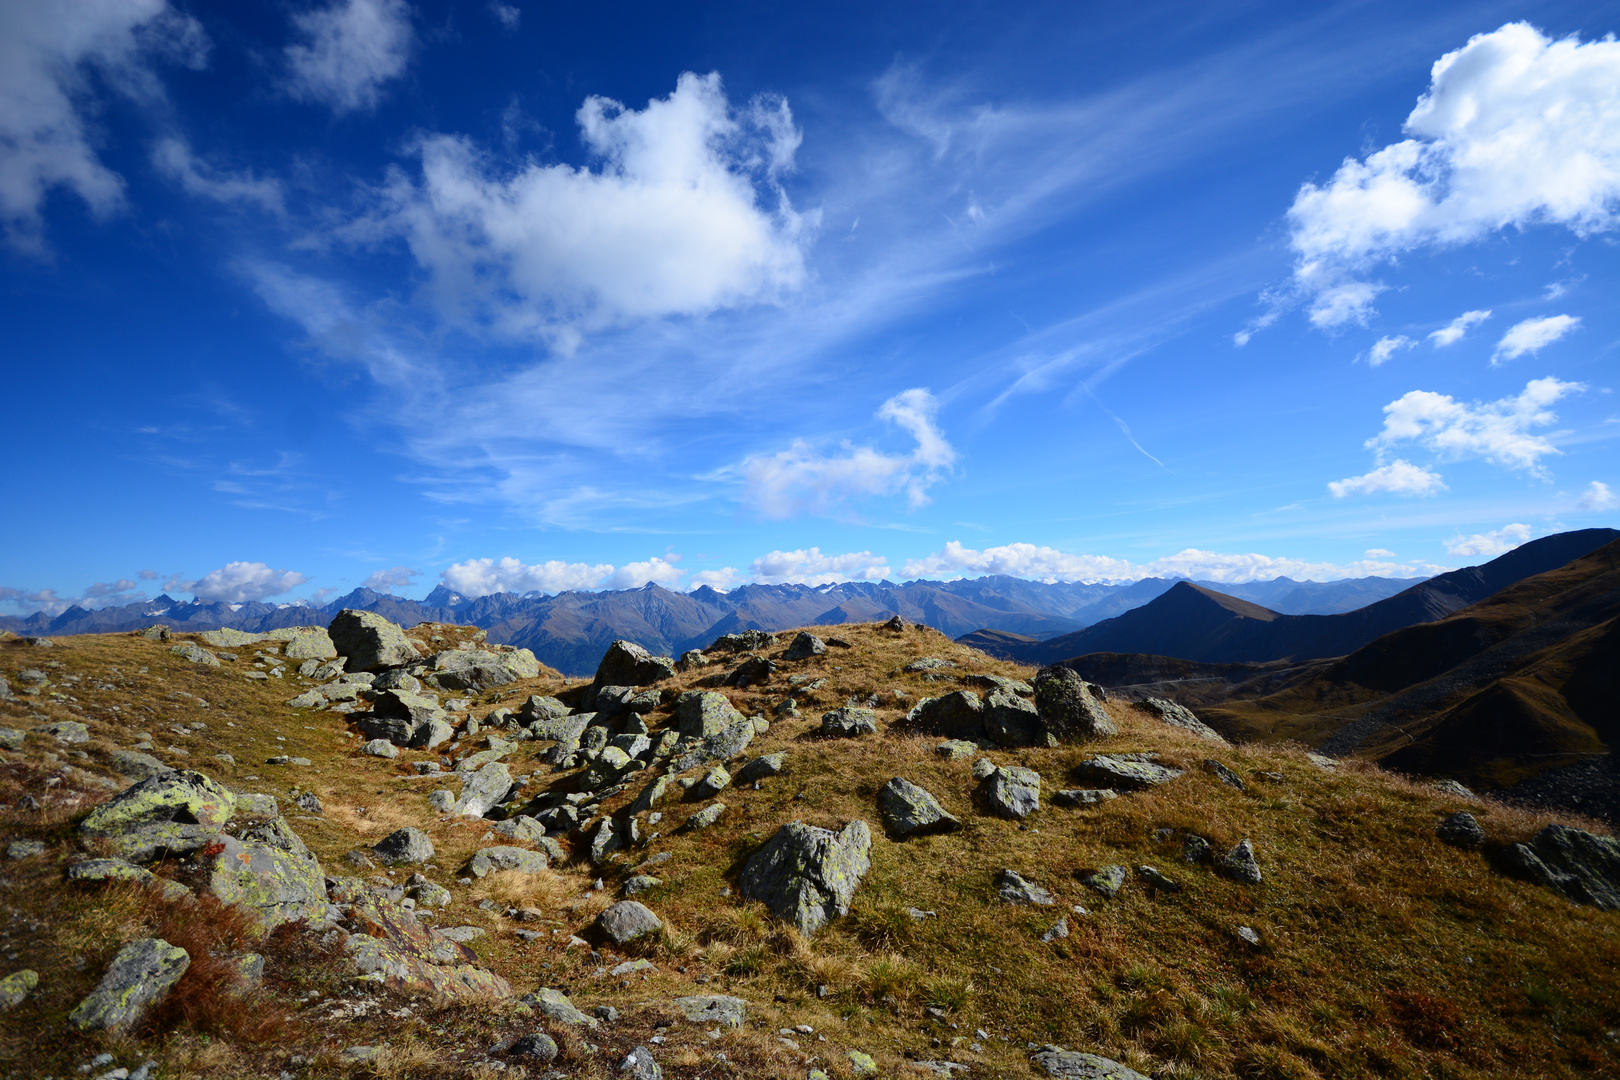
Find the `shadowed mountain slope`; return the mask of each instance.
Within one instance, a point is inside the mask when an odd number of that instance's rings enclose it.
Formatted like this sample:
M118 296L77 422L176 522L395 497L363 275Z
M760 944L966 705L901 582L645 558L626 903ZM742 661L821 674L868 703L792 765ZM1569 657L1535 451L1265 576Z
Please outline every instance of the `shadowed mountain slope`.
M1527 577L1553 569L1620 537L1620 532L1608 529L1589 529L1549 536L1529 543L1490 562L1441 575L1355 611L1331 615L1288 615L1187 582L1179 583L1150 603L1078 632L1034 643L985 641L988 652L1027 663L1048 664L1099 652L1148 654L1214 663L1302 660L1345 655L1396 629L1442 618Z

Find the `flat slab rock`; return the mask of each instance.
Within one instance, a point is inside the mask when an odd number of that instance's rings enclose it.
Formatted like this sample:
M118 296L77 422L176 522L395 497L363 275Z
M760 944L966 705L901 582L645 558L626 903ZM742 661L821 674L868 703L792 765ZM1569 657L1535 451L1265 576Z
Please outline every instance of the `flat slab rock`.
M1075 779L1092 787L1133 790L1155 786L1167 782L1183 775L1183 771L1146 761L1130 760L1122 756L1100 755L1078 764L1072 773Z
M699 995L675 998L673 1004L687 1021L704 1024L718 1024L729 1027L741 1027L746 1020L748 1004L744 999L723 995Z
M878 801L888 829L893 836L910 836L953 831L961 827L961 821L947 812L930 792L902 777L894 777L878 792Z
M130 942L115 956L95 990L78 1005L69 1016L69 1023L81 1030L123 1030L139 1022L149 1007L163 999L189 968L191 958L185 950L160 939L146 938Z
M1065 1050L1049 1045L1032 1055L1032 1062L1056 1080L1150 1080L1147 1076L1113 1060L1089 1053Z

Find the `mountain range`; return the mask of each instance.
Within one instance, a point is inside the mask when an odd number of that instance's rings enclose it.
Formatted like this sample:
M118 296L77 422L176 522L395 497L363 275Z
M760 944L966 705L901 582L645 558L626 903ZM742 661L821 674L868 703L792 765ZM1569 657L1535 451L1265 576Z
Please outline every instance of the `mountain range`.
M255 632L308 623L326 623L344 607L374 611L407 627L426 621L481 626L494 642L529 648L545 663L573 676L591 673L613 639L625 638L666 656L709 644L717 635L751 628L775 631L798 626L886 620L894 614L956 636L986 627L1032 641L1069 634L1154 600L1179 582L1156 578L1122 585L1032 581L1005 575L955 581L851 582L828 585L746 585L723 593L706 586L685 594L651 584L631 590L544 595L500 593L468 599L441 585L420 601L362 588L322 605L177 601L165 595L133 604L95 609L74 606L59 614L0 618L0 629L26 635L126 632L157 622L186 632L226 627ZM1277 580L1218 587L1288 613L1346 611L1405 590L1415 580L1372 577L1329 582Z
M1528 577L1555 569L1620 537L1615 529L1587 529L1545 537L1528 543L1489 562L1440 575L1355 610L1329 614L1287 614L1214 587L1186 581L1176 583L1148 603L1073 633L1040 640L1005 632L975 632L958 639L995 655L1039 666L1097 653L1140 654L1209 663L1261 663L1286 659L1296 661L1343 656L1392 631L1445 617Z

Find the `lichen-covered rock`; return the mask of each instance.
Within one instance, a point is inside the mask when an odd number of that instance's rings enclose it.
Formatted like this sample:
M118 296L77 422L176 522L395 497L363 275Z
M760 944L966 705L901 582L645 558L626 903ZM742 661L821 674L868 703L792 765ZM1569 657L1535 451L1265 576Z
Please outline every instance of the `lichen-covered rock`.
M996 769L981 781L981 793L987 810L997 816L1020 820L1039 809L1041 778L1036 771L1024 767L1004 766Z
M612 642L599 665L592 684L597 687L613 685L638 687L651 685L672 678L675 673L673 659L666 657L655 657L640 645L623 639Z
M673 1005L688 1022L705 1025L717 1025L734 1028L741 1027L747 1019L748 1003L743 999L725 995L694 995L674 998Z
M1057 806L1075 807L1096 805L1118 797L1118 793L1112 789L1067 789L1056 792L1052 797L1052 802Z
M638 901L626 900L615 903L601 913L596 920L596 927L606 939L617 945L623 945L662 929L663 923L653 912Z
M687 691L677 698L675 713L676 728L683 735L695 738L707 738L744 719L726 696L717 691Z
M1046 727L1046 732L1060 743L1088 740L1116 735L1119 731L1099 698L1099 692L1071 669L1058 665L1040 669L1033 681L1035 706Z
M930 792L904 778L894 777L878 792L878 800L888 831L894 836L901 837L954 831L962 826L960 820L948 813Z
M672 794L673 782L667 775L657 777L648 783L630 806L628 813L634 815L647 812L653 809Z
M715 824L727 809L726 803L715 802L690 816L687 820L686 825L687 829L695 831L705 829Z
M1081 878L1082 882L1109 899L1113 899L1122 887L1127 877L1127 871L1125 867L1117 865L1104 865L1094 872Z
M822 736L848 738L877 732L877 714L871 709L846 706L823 713L819 732Z
M1240 776L1234 771L1215 759L1205 759L1202 764L1204 768L1215 776L1222 783L1239 791L1246 791L1246 785Z
M230 819L235 807L235 795L200 772L187 770L161 774L136 783L92 811L80 825L81 834L110 841L118 855L133 862L148 862L164 852L179 854L196 850L212 840Z
M1259 884L1262 879L1262 874L1250 840L1245 837L1215 864L1217 872L1236 881L1247 884Z
M267 930L289 921L317 920L325 914L327 905L323 872L318 861L305 850L300 852L257 840L222 836L223 849L216 854L210 868L209 891L220 900L258 912Z
M0 1010L10 1009L22 1003L39 984L38 973L30 969L22 969L0 979Z
M393 832L376 843L371 849L379 860L387 865L418 864L431 860L435 854L434 844L424 831L415 827L407 826Z
M1483 830L1473 815L1467 811L1458 811L1442 821L1435 831L1440 840L1452 846L1470 850L1477 849L1483 845L1486 838Z
M171 767L151 755L137 751L121 750L114 750L110 756L112 768L120 775L137 779L144 779L174 771Z
M585 731L595 719L595 713L583 713L574 715L544 716L533 720L528 727L530 738L535 741L553 741L571 746L576 745Z
M189 968L191 958L185 950L160 939L146 938L132 941L121 949L112 961L95 990L73 1010L68 1019L71 1026L86 1031L122 1031L138 1023L150 1007L164 999Z
M349 672L374 671L415 663L421 656L401 627L376 613L345 608L335 616L327 629L337 654L347 657L346 667Z
M187 661L204 665L216 667L220 666L220 662L217 656L193 643L187 642L172 646L169 651Z
M379 738L370 740L361 746L360 751L363 755L386 758L396 758L399 752L398 747L387 739Z
M548 857L540 852L512 846L496 846L479 850L469 861L467 868L473 877L482 878L494 871L513 871L530 874L539 873L548 868Z
M548 1064L556 1058L559 1052L558 1044L550 1036L543 1032L532 1032L517 1039L507 1051L513 1057L530 1059L536 1064L543 1065Z
M855 820L838 833L799 822L786 823L746 864L739 879L740 892L747 897L760 900L779 918L791 923L803 934L810 937L834 917L847 914L853 894L870 866L871 832L865 821Z
M617 1073L621 1080L663 1080L663 1071L646 1046L638 1045L618 1064Z
M540 720L549 720L567 716L570 711L569 707L557 698L551 696L531 695L519 709L519 714L523 721L530 723Z
M1082 762L1074 768L1073 775L1076 780L1100 788L1110 788L1118 790L1136 790L1164 783L1183 775L1182 771L1146 761L1130 760L1119 757L1100 755Z
M1163 723L1181 728L1209 741L1223 745L1230 745L1226 739L1203 722L1190 710L1178 703L1163 698L1149 697L1134 703L1136 708L1148 714Z
M712 798L730 786L732 781L731 775L723 766L717 765L707 771L689 791L689 796L694 799L700 801Z
M1065 1050L1054 1045L1047 1045L1031 1056L1031 1060L1054 1080L1150 1080L1147 1076L1115 1061L1092 1054Z
M673 772L681 772L698 765L713 761L725 761L740 755L748 747L758 730L752 721L743 718L714 734L695 743L683 742L680 747L680 753L671 767Z
M970 691L956 691L943 697L923 699L909 711L904 725L914 731L956 740L977 740L985 737L984 712L983 703L977 694Z
M476 954L469 948L425 927L412 911L376 893L353 879L342 879L332 891L333 902L340 904L346 927L351 930L343 949L363 981L375 981L401 992L455 1000L485 1000L511 997L513 990L504 978L475 965Z

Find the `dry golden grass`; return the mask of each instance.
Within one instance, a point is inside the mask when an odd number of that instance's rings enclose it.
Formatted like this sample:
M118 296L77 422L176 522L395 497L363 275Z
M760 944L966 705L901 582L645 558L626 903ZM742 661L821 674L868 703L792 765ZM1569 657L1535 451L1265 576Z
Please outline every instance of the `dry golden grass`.
M164 761L200 768L238 790L272 792L329 873L353 873L343 855L406 823L427 829L439 853L422 871L455 894L439 923L488 926L479 955L522 992L540 984L571 987L579 1004L614 1003L626 1016L589 1054L577 1034L557 1032L571 1076L607 1076L630 1046L652 1037L669 997L698 991L744 995L762 1025L712 1043L688 1025L671 1024L662 1056L666 1076L803 1077L811 1053L833 1076L848 1076L845 1048L873 1053L885 1075L908 1076L906 1057L962 1060L983 1077L1029 1077L1025 1042L1055 1042L1104 1054L1163 1077L1401 1077L1590 1076L1617 1069L1612 1029L1620 1026L1620 939L1615 917L1493 873L1482 857L1438 845L1432 826L1453 809L1471 808L1496 844L1526 838L1554 816L1454 798L1369 767L1322 771L1291 746L1219 748L1127 709L1114 709L1122 734L1094 746L988 751L993 762L1037 768L1050 795L1085 755L1147 749L1189 773L1169 785L1080 811L1044 806L1023 824L977 814L968 763L939 759L934 739L893 729L912 702L957 687L898 670L924 654L956 661L962 673L1030 674L924 630L895 635L875 625L819 628L856 645L783 668L767 686L725 691L742 710L774 720L748 753L788 752L785 775L720 796L731 807L716 826L698 833L672 830L696 805L665 805L664 836L600 869L572 862L531 878L497 874L464 888L454 878L488 833L487 823L445 820L427 806L427 793L454 780L403 780L420 751L389 760L356 757L357 737L336 713L295 714L282 703L303 689L298 679L246 681L253 647L232 667L198 668L168 654L166 645L127 637L71 638L50 657L81 678L74 703L43 698L0 707L0 724L33 727L32 713L91 724L85 759L36 743L0 760L0 806L35 794L41 811L0 810L8 835L50 839L51 854L8 865L0 899L49 927L18 950L50 988L12 1014L0 1036L0 1069L66 1076L97 1042L63 1035L62 1019L122 941L151 925L140 904L116 892L67 892L60 882L74 821L106 794L71 781L45 786L65 765L102 775L107 753L150 731ZM741 862L787 820L837 827L857 816L875 825L871 867L849 915L807 942L735 894ZM312 1060L307 1076L340 1076L336 1049L363 1042L440 1054L493 1042L509 1014L486 1006L399 1019L382 1007L332 1028L296 1011L280 1044ZM663 850L662 885L642 898L670 927L645 949L659 970L628 987L592 977L597 964L566 938L585 931L638 861ZM207 1041L184 1018L169 1036L144 1035L142 1047L175 1074L212 1077L278 1075L286 1062L227 1030ZM959 833L894 842L877 829L876 791L896 774L925 786L966 823ZM340 965L282 933L267 942L267 993L290 1004L314 987L347 1001ZM1243 887L1180 860L1187 831L1223 850L1245 836L1254 840L1267 879ZM1113 902L1084 887L1079 876L1104 863L1153 864L1184 883L1182 893L1151 895L1133 878ZM881 735L829 742L813 736L821 711L877 693ZM1060 908L1010 908L996 901L992 881L1010 866L1057 893ZM567 780L535 760L545 747L524 743L508 760L514 774L536 773L530 793ZM473 715L566 685L542 678L476 698ZM829 1037L796 1054L777 1043L776 1030L802 1023ZM414 1067L429 1075L480 1076L476 1060L461 1054ZM775 719L795 673L828 680L819 691L793 690L801 718ZM1217 758L1243 775L1249 790L1238 793L1199 768L1205 758ZM41 652L0 643L0 671L40 664ZM540 908L542 920L512 925L476 904ZM327 809L319 818L292 809L292 789L315 791ZM1037 939L1071 905L1069 937L1044 946ZM666 699L729 666L719 664L678 676ZM309 767L262 764L285 752L312 759ZM1234 937L1240 923L1262 933L1259 950ZM615 811L636 796L639 780L607 806ZM536 943L516 938L515 926L545 931ZM201 721L208 728L184 737L168 729ZM714 1066L717 1047L731 1059L729 1072ZM93 676L116 689L85 693ZM937 913L915 921L906 907Z

